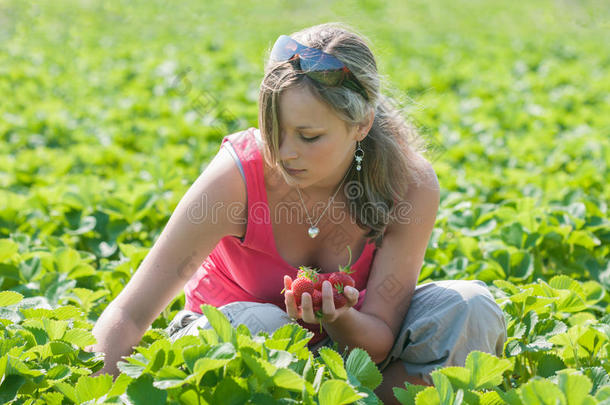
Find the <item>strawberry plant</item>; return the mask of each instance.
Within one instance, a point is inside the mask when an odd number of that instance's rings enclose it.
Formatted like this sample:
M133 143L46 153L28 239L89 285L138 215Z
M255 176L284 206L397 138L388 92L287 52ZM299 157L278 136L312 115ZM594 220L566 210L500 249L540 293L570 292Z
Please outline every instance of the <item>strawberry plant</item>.
M377 403L372 393L379 385L380 372L360 348L340 355L334 350L321 350L318 357L310 356L305 329L289 327L268 335L251 336L242 326L231 330L212 308L204 309L214 319L214 329L170 342L163 330L185 304L184 293L175 297L152 323L130 356L123 359L119 376L93 375L103 367L102 355L83 350L94 342L92 326L135 274L182 198L216 152L223 136L258 124L257 91L263 74L262 49L279 35L305 27L285 16L299 14L301 21L344 20L370 36L379 71L397 91L386 91L419 106L400 109L428 145L422 155L433 165L441 190L441 202L420 270L419 282L449 279L478 279L486 282L504 313L509 336L500 358L472 351L463 367L442 367L431 374L432 387L404 384L393 391L403 404L608 404L610 400L610 264L609 177L610 78L606 53L608 2L435 2L367 1L356 4L223 2L111 1L102 3L72 1L34 2L7 0L0 4L0 293L0 404L128 403L241 403ZM330 282L336 295L350 284L352 253ZM322 283L332 275L307 268L313 286L312 303L319 312ZM417 207L402 205L393 214L414 226L420 221ZM347 243L339 227L327 238L329 250ZM389 278L373 288L390 295L400 287ZM384 266L391 261L376 251ZM178 268L185 280L191 275Z

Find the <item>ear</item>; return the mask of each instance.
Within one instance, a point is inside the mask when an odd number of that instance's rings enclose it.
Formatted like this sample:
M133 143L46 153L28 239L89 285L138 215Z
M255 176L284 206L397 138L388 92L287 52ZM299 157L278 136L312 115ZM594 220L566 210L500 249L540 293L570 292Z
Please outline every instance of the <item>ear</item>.
M369 114L367 119L362 123L358 125L358 131L356 135L358 141L362 141L367 135L371 128L374 122L375 114L375 110L371 108L371 112Z

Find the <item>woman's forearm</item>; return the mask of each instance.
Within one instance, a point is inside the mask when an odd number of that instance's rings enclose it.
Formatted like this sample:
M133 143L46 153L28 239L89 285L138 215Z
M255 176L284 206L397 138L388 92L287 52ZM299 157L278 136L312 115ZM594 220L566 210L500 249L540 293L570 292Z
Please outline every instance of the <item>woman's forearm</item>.
M116 368L116 363L121 360L123 356L128 356L132 353L133 349L140 341L147 328L143 328L131 319L128 313L122 308L109 304L97 321L92 331L97 340L97 343L88 347L88 351L102 352L105 354L104 363L104 367L94 375L108 373L115 377L119 375L120 371Z
M323 326L333 341L337 342L341 351L347 348L350 352L353 348L358 347L367 351L375 363L379 363L383 361L392 346L394 337L391 330L386 323L375 316L360 312L352 307L332 323L323 322Z

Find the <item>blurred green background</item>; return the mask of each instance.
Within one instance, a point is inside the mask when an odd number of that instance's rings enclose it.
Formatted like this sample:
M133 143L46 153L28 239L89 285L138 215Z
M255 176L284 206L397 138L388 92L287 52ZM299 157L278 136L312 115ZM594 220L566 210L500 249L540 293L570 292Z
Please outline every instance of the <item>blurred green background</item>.
M30 259L36 251L74 250L91 267L76 278L77 286L92 289L108 288L109 295L100 300L100 309L119 292L164 226L179 200L216 152L223 136L257 124L257 97L266 53L277 37L321 22L340 21L351 25L369 39L389 93L405 101L405 111L430 143L429 160L433 162L442 187L442 204L421 277L530 280L560 273L583 279L593 278L610 287L608 204L610 104L609 2L601 1L319 1L82 1L25 2L0 0L0 234L9 250ZM6 276L2 285L32 296L41 292L34 274L28 279ZM511 243L519 255L506 259ZM490 241L503 240L501 254ZM53 252L45 265L52 270Z
M11 371L10 379L0 378L0 398L24 400L49 386L38 375L60 378L54 362L71 365L61 392L72 392L78 376L100 368L100 362L80 350L93 339L90 330L108 304L120 293L156 241L182 196L205 168L226 135L258 125L257 103L265 56L278 36L332 20L347 23L368 39L385 82L383 91L402 102L406 119L413 121L430 145L426 157L433 164L441 185L441 203L420 274L420 282L445 279L477 279L485 281L506 315L508 339L503 355L512 363L502 387L516 397L516 386L551 403L586 399L587 391L601 399L610 394L610 293L610 222L608 217L610 149L610 4L607 0L510 2L497 0L387 1L142 1L36 1L0 0L0 337L0 377ZM142 337L141 345L165 344L163 330L184 305L183 292L170 303ZM555 372L569 367L585 375L566 380L557 389ZM60 403L64 395L50 391L35 403ZM89 391L93 380L82 376L81 389ZM69 322L72 340L63 336ZM500 369L486 366L491 374Z

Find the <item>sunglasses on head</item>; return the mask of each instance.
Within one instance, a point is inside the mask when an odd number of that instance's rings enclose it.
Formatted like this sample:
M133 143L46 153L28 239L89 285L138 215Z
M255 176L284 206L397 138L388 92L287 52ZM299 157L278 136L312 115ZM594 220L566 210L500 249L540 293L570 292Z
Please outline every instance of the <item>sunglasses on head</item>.
M271 51L270 58L274 62L289 61L295 61L298 65L298 69L302 70L307 76L320 83L330 86L337 86L342 85L361 94L368 102L369 98L365 90L348 68L340 60L333 56L318 49L305 46L299 43L290 37L282 34L275 43Z

